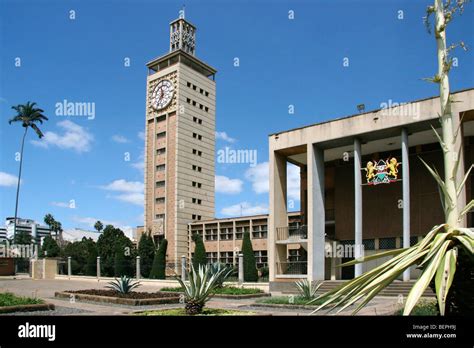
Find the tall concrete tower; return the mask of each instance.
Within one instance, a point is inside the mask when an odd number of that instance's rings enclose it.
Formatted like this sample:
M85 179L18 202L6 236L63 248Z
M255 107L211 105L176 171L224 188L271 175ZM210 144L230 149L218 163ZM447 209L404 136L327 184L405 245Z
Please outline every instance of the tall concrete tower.
M179 261L182 255L188 255L188 239L187 226L189 222L214 218L214 192L215 170L214 160L215 148L215 109L216 93L215 78L216 70L196 57L196 27L186 20L182 11L179 18L170 23L170 49L168 53L147 63L148 70L146 94L145 187L145 212L144 233L150 232L156 241L166 238L168 242L167 263L175 263L176 272L179 273Z

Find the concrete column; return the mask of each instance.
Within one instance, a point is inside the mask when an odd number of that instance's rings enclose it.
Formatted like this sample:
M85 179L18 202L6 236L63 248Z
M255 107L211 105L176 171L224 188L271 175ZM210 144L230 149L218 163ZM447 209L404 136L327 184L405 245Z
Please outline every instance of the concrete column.
M238 257L239 257L238 274L238 279L239 285L243 284L244 280L244 270L243 259L243 255L241 252Z
M96 273L97 279L99 282L101 275L101 268L100 263L101 265L100 256L98 256L97 259L97 266Z
M409 152L408 133L406 128L403 128L401 134L401 141L402 163L402 188L403 194L402 198L403 204L403 248L407 248L410 247L410 183L409 160ZM410 267L403 274L403 281L410 281Z
M269 160L269 182L270 186L269 197L268 251L269 265L269 281L275 281L275 276L277 273L277 263L286 261L286 246L278 246L276 243L276 228L288 226L287 209L287 165L285 157L270 149Z
M307 169L308 197L307 202L308 220L308 281L325 280L325 216L324 195L325 185L324 150L319 148L312 144L307 144Z
M137 281L140 280L141 276L140 259L140 256L136 256L136 279Z
M71 266L71 258L69 255L68 260L68 278L70 279L72 273Z
M186 257L187 256L183 255L181 257L181 278L184 282L186 279Z
M362 252L362 190L361 167L361 145L359 139L355 138L354 141L354 181L355 203L355 249L354 247L355 254L355 258L363 257ZM356 277L362 274L362 264L355 264L355 277Z

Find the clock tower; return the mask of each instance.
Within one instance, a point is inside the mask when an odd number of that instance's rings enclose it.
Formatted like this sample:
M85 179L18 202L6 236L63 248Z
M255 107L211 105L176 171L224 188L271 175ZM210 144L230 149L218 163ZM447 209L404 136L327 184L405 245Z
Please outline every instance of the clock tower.
M196 57L196 27L186 20L184 15L170 23L170 44L168 53L147 63L148 71L146 91L145 185L145 211L144 232L152 235L155 241L159 242L164 238L168 240L167 262L179 275L181 255L188 256L189 241L187 229L189 222L214 219L215 151L215 103L216 93L215 78L216 70Z

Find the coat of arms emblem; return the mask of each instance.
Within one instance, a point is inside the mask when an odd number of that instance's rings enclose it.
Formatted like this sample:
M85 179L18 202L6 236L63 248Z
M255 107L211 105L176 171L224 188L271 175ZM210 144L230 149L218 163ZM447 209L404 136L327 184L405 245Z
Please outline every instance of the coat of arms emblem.
M397 161L398 160L394 157L385 160L369 161L364 169L366 172L367 185L389 184L398 180L398 166L402 163Z

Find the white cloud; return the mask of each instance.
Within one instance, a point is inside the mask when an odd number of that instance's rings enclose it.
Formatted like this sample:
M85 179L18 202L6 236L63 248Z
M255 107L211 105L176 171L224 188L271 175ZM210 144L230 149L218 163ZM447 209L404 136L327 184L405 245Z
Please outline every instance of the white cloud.
M31 143L37 146L45 148L49 148L49 146L56 146L62 149L71 149L79 153L90 151L93 139L93 135L90 133L83 127L69 120L65 120L57 123L57 126L63 130L63 134L59 134L54 132L49 131L45 132L44 137L40 140L32 140Z
M268 162L264 162L251 167L245 172L245 176L252 184L252 188L255 193L259 194L269 192L269 171Z
M264 162L259 164L254 167L250 167L245 173L245 177L252 183L252 188L254 192L258 194L265 193L269 192L269 162ZM287 169L287 195L289 199L300 200L300 171L299 167L292 164L288 164Z
M248 202L241 202L241 203L226 207L221 210L221 215L232 216L242 216L253 215L268 214L268 206L261 204L257 204L253 205Z
M18 179L18 177L7 173L5 172L0 172L0 186L3 186L8 187L17 185Z
M231 143L233 143L237 140L234 138L229 137L225 131L220 132L216 131L215 133L216 139L225 141Z
M237 194L241 192L242 190L243 185L243 181L239 179L231 179L225 176L216 175L215 180L215 189L216 193L233 194Z
M126 193L124 194L117 195L115 196L111 196L114 198L121 201L133 204L140 206L144 206L144 194L142 193Z
M145 136L146 136L144 131L139 131L141 132L137 132L139 133L137 134L140 139L144 141L145 140Z
M107 190L114 191L127 192L138 193L142 193L144 189L144 185L142 182L134 181L127 181L123 179L117 179L119 180L115 180L109 184L104 186L101 186L102 189Z
M124 136L120 135L114 135L111 137L112 141L113 141L117 143L127 143L131 142Z
M75 203L71 202L57 202L53 201L52 203L51 201L51 205L64 208L74 209L76 208Z
M144 206L144 185L142 182L134 181L127 181L123 179L118 179L105 186L101 186L100 188L110 191L120 192L121 194L109 196L115 199L128 203L134 204L140 206Z

